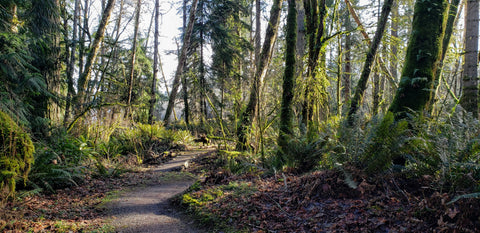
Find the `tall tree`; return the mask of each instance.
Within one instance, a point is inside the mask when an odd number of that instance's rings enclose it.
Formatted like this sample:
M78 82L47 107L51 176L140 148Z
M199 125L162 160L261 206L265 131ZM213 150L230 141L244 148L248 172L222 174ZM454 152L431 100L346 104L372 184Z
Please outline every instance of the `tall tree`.
M352 64L352 51L351 53L352 45L352 37L351 33L347 33L345 36L343 48L344 53L343 72L342 78L343 88L343 94L344 102L347 103L350 101L351 93L351 86ZM347 14L345 18L344 24L345 30L349 31L353 29L351 24L349 15Z
M288 0L288 9L286 29L286 42L285 65L285 69L283 79L283 89L280 118L280 124L278 144L283 150L287 149L289 136L293 135L293 113L292 104L294 93L293 94L295 79L296 55L296 35L297 23L296 0Z
M305 11L302 0L297 0L296 2L297 16L297 34L296 39L297 37L296 48L296 64L297 62L296 71L296 77L300 77L303 75L304 67L303 58L305 54L305 48L306 44L305 37Z
M447 19L444 37L443 36L442 47L441 56L439 62L439 68L435 74L435 80L434 78L435 84L434 84L437 88L436 93L440 85L438 85L442 77L443 73L444 60L446 56L450 42L452 33L454 29L456 20L458 17L458 5L460 2L460 0L451 0L449 7L448 17ZM436 100L435 98L431 98L429 103L427 103L426 107L426 111L431 113L434 109L433 107Z
M47 118L54 125L60 123L61 111L59 100L61 92L61 58L60 39L61 31L59 1L57 0L32 0L30 28L33 38L37 38L33 42L31 48L34 60L33 65L37 68L44 79L50 95L35 98L34 111L32 112L34 117ZM34 131L46 133L44 124L39 125L33 125Z
M388 19L388 16L391 10L393 0L385 0L382 9L379 22L372 42L368 51L362 72L356 88L354 96L352 100L348 114L347 119L349 125L353 125L355 115L363 99L364 92L365 92L368 79L375 59L376 54L385 30Z
M326 29L327 8L325 0L314 1L308 0L303 2L306 15L306 34L308 46L307 75L305 82L305 89L303 94L302 119L303 126L308 126L313 123L314 113L323 114L326 107L327 98L326 89L328 82L326 75L326 66L324 56L325 56L326 38L325 39Z
M270 13L270 17L268 22L265 36L259 60L256 63L256 67L250 90L249 101L241 116L239 125L237 131L238 142L237 145L237 149L242 150L247 150L247 134L250 127L257 112L258 103L262 84L266 73L267 67L271 58L273 46L277 35L281 9L282 7L283 1L279 0L274 0Z
M182 90L183 94L184 110L184 119L186 124L189 125L190 123L190 112L189 97L188 88L187 75L184 73L182 76ZM182 30L183 28L183 33L186 33L187 27L187 4L188 0L183 0L183 4L182 8L183 12L183 23ZM184 64L185 67L188 64Z
M190 45L190 39L192 34L195 16L197 4L198 4L198 0L193 0L192 5L190 11L189 20L186 32L184 36L183 43L178 61L178 65L175 74L172 90L170 94L168 103L164 118L164 122L167 124L169 123L170 119L169 119L173 111L174 106L176 97L180 83L180 79L183 74L186 58L187 51Z
M70 113L72 104L72 99L75 95L74 82L73 78L75 67L76 60L77 40L78 29L80 8L80 0L74 0L74 8L72 26L72 36L70 48L70 57L67 66L66 74L67 76L67 96L65 109L64 124L66 124L70 117Z
M129 76L127 79L128 91L127 96L128 94L127 101L127 109L125 113L125 117L126 117L130 114L133 91L135 72L135 66L136 62L138 33L140 21L140 15L142 2L141 0L137 0L135 12L134 34L133 37L130 62L130 71Z
M465 51L464 74L462 79L463 87L463 91L460 103L465 110L472 113L475 118L478 118L478 76L477 72L478 64L479 22L479 0L467 0L465 22Z
M390 48L390 53L389 66L390 72L392 75L392 77L396 82L398 78L398 44L399 46L398 40L399 34L398 36L399 26L399 15L398 11L399 9L399 5L398 0L394 0L392 7L391 26L390 35L391 39ZM394 91L394 86L392 85L391 84L389 89L392 94ZM393 97L393 95L388 95L389 97L389 101L391 101Z
M98 54L99 48L100 50L100 45L103 40L108 22L115 5L115 0L108 0L107 4L103 13L102 12L102 17L99 25L93 42L90 47L90 51L87 58L86 62L85 67L79 78L78 82L78 86L77 99L80 103L84 103L84 98L87 93L85 93L87 89L90 79L92 70Z
M393 101L388 110L395 114L396 119L406 118L409 111L413 111L421 114L430 98L434 96L435 84L434 80L441 52L448 6L448 0L431 0L429 1L417 0L414 7L414 13L411 33L407 48L404 67L402 71L400 83Z
M160 10L159 0L155 0L155 7L154 12L155 18L154 44L154 55L153 72L152 83L150 93L149 112L148 119L148 123L153 125L154 121L154 112L156 100L157 77L158 73L158 65L159 57L158 59L159 47L159 8Z

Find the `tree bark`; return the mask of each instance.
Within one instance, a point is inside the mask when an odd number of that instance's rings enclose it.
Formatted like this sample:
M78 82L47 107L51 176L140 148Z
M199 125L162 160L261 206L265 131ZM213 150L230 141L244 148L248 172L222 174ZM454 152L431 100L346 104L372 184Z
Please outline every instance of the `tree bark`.
M237 146L237 150L247 150L247 132L253 121L254 116L256 115L260 92L264 77L265 77L268 65L270 61L275 40L277 35L280 18L280 14L283 2L282 0L274 0L270 13L270 17L265 36L264 41L260 55L260 59L256 62L257 64L250 91L249 101L246 108L242 114L237 132L238 141Z
M79 57L78 55L79 63L79 79L82 74L84 69L85 63L84 65L85 59L84 61L86 49L86 35L90 33L89 30L88 20L89 16L88 14L89 10L89 4L90 0L86 0L84 1L83 10L83 23L79 31L79 43L80 41L79 48ZM78 94L78 82L77 84L77 96Z
M130 70L129 77L127 80L128 88L127 109L125 113L125 117L127 117L130 113L131 109L131 105L133 93L134 80L135 72L136 57L137 51L137 44L138 33L140 21L140 14L142 2L141 0L137 0L135 18L134 31L134 35L132 43L130 66Z
M354 19L358 26L360 31L368 45L370 46L371 45L371 41L362 24L358 16L352 6L349 0L345 0L348 9L351 15ZM386 73L391 85L395 87L397 87L397 83L395 78L390 72L390 71L385 64L385 63L381 57L377 57L378 61L377 61L379 64L382 71Z
M415 112L422 115L425 106L434 93L434 79L440 57L445 26L444 23L447 15L448 3L446 0L437 0L423 1L417 0L414 9L414 15L412 25L412 33L407 48L404 67L402 71L400 83L393 101L388 111L394 112L396 120L402 119L407 117L409 112Z
M280 119L280 127L279 131L278 144L283 151L287 150L289 137L293 134L293 112L292 105L295 80L296 52L296 43L297 15L295 3L296 0L288 0L288 8L286 30L286 43L285 66L283 81L283 89Z
M379 23L376 30L373 41L370 46L363 69L354 94L348 114L347 119L349 125L353 126L355 118L355 115L363 99L364 91L365 93L367 83L376 54L385 30L386 24L388 20L388 16L391 10L393 0L386 0L383 5Z
M186 60L187 51L190 44L190 39L192 34L197 4L198 4L198 0L193 0L192 5L190 10L189 21L183 42L183 44L178 61L178 64L174 79L172 90L170 94L167 108L165 113L164 120L165 124L169 124L171 114L172 114L176 97L180 83L180 79L183 74L184 67Z
M450 41L451 36L454 28L456 19L457 19L458 5L460 1L461 0L453 0L450 2L448 16L446 25L444 37L442 43L442 48L441 55L438 68L439 67L440 67L435 74L435 88L436 86L435 94L426 105L426 111L430 113L432 113L434 109L433 106L435 104L436 100L435 96L437 92L439 87L439 83L441 78L444 59L445 58Z
M328 80L326 80L326 66L324 58L325 54L325 23L327 16L326 1L324 0L317 1L304 0L304 6L306 14L306 35L308 39L308 51L307 74L305 89L303 94L302 117L302 124L307 127L314 121L314 117L315 106L324 107L324 110L316 109L316 111L319 115L327 109L325 105L327 99L326 88Z
M33 114L37 117L45 118L49 119L51 125L58 125L61 121L61 108L59 103L59 99L61 90L61 51L60 46L61 30L59 0L33 0L32 6L30 30L36 39L32 48L33 65L37 68L44 79L47 86L47 90L52 95L40 94L35 100ZM37 125L37 129L33 125L34 131L38 130L39 132L46 133L45 125Z
M189 97L188 88L187 75L183 74L182 75L182 89L183 93L184 111L184 119L187 126L189 126L190 122L190 111L189 100L188 102ZM187 27L187 1L189 0L183 0L183 32L186 33ZM186 61L184 65L186 68Z
M102 15L102 19L101 20L99 26L95 35L95 38L92 44L90 53L88 54L84 70L83 70L78 81L78 89L77 98L80 104L84 103L84 99L86 94L85 91L87 89L94 63L97 57L98 51L100 47L100 44L103 40L107 25L115 4L115 0L108 0L105 10Z
M152 83L150 93L149 112L148 123L150 124L154 124L154 112L156 100L156 89L157 85L158 67L159 40L158 42L159 35L159 10L160 6L159 4L159 0L155 0L155 14L154 12L155 18L155 22L154 43L154 55L153 72Z
M72 37L70 51L70 57L69 62L67 65L67 72L66 70L67 78L67 95L64 120L64 124L65 126L70 117L70 113L72 104L72 99L75 95L74 82L73 77L75 66L76 60L77 40L78 28L78 24L80 8L80 0L74 0L74 9L72 27Z
M303 6L303 1L301 0L297 0L296 2L297 16L297 34L296 39L297 37L296 48L296 77L302 78L303 74L304 68L303 58L305 54L305 48L306 44L305 37L305 10Z
M464 74L462 80L463 92L460 101L461 106L467 111L472 113L475 118L478 118L478 75L477 73L478 61L479 17L479 0L467 0L466 10L465 37L465 51Z
M352 41L350 33L346 35L345 34L344 51L344 68L342 77L343 87L343 94L344 102L347 103L350 101L351 92L351 88L352 60L352 56L351 51ZM347 15L345 23L345 28L347 31L351 30L352 25L351 27L350 17Z
M393 42L390 43L390 58L389 69L391 74L394 81L397 81L398 77L398 70L397 72L398 66L398 35L399 25L398 21L399 17L398 8L399 8L398 4L398 0L394 0L392 8L391 33L391 37ZM395 92L395 88L393 85L389 85L389 92L388 99L390 103L393 99L393 93Z

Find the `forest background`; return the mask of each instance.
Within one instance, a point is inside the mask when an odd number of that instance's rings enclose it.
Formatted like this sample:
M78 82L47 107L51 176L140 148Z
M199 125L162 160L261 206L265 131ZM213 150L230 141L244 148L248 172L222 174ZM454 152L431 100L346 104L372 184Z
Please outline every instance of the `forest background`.
M429 176L436 187L458 194L456 199L478 197L480 189L478 102L478 1L472 0L401 0L369 1L333 0L275 1L271 2L236 0L196 0L176 2L129 0L31 0L1 0L0 5L0 139L0 180L3 200L14 197L16 189L42 191L49 191L75 184L89 169L105 175L115 172L131 156L140 164L173 147L192 143L194 138L204 135L224 149L241 151L244 160L266 169L303 173L316 169L336 169L352 165L372 176L397 171L415 177ZM175 46L165 48L160 39L162 24L175 25L172 17L165 17L164 12L173 12L181 16L180 35L176 35ZM165 51L178 58L176 63L162 61ZM169 69L175 74L168 81Z

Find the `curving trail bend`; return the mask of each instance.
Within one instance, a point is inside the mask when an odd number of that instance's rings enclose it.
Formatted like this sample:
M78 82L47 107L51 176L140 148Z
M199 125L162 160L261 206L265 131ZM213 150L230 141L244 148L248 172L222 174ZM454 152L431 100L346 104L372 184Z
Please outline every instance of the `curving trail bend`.
M109 203L107 207L112 217L111 225L115 227L115 232L129 232L182 233L186 232L193 233L202 233L203 231L195 228L192 222L185 221L180 214L175 211L169 204L168 200L174 196L182 192L194 183L194 179L187 177L180 176L180 178L176 177L175 179L162 181L162 182L144 187L137 187L130 191L124 193L119 197ZM213 149L203 149L205 150L187 151L176 157L172 160L152 170L157 173L171 172L178 173L186 162L201 154L210 152Z

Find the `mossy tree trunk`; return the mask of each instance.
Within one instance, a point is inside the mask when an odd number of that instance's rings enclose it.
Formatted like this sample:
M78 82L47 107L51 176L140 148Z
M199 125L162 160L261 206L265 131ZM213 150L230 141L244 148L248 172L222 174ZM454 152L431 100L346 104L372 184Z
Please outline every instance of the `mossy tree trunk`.
M407 117L408 112L413 111L421 114L430 98L432 98L435 90L434 83L435 74L440 57L442 45L448 6L448 1L444 0L417 0L415 4L411 33L406 53L405 62L404 67L402 71L400 83L393 101L388 111L394 112L396 120Z
M278 145L283 149L288 146L288 139L293 133L293 111L292 107L293 95L295 80L296 52L296 37L297 35L296 30L297 26L296 17L297 17L296 6L295 0L288 0L288 11L286 29L286 45L285 64L285 68L283 80L283 90L281 107L280 122L280 129L278 141Z
M460 0L452 0L450 3L447 21L445 31L444 37L442 43L442 50L440 59L438 72L435 73L435 85L436 89L438 89L442 73L444 61L450 41L453 30L455 26L456 19L458 18L458 5L460 2ZM435 97L430 99L431 102L426 105L427 109L426 110L427 112L431 112L434 110L433 105L434 105L436 101Z
M320 114L321 109L317 109L321 106L326 107L325 103L327 102L328 95L325 88L328 86L328 81L326 78L326 64L324 59L326 42L325 39L325 22L327 15L326 1L324 0L317 1L305 0L304 2L304 6L306 17L306 32L308 47L308 51L307 76L305 81L306 85L303 95L302 120L303 125L308 127L309 123L313 123L314 113L316 112Z
M462 79L463 87L463 91L460 103L465 110L472 113L475 118L478 118L478 75L477 73L478 61L479 17L479 0L467 0L466 10L465 37L465 51L464 74Z
M368 80L375 58L376 54L385 30L388 19L388 16L391 10L393 0L386 0L384 3L376 31L373 40L367 53L366 60L359 80L353 97L351 103L347 118L348 123L351 127L354 123L355 115L360 106L363 99L363 96L366 89Z
M270 18L267 27L263 45L259 59L256 63L256 69L254 74L250 91L249 101L246 108L243 112L240 118L240 124L237 129L237 135L238 139L237 146L237 150L247 150L247 135L250 127L257 112L258 103L260 94L261 87L263 82L272 53L278 30L278 26L280 21L280 15L283 1L279 0L274 0L270 13Z
M352 35L349 33L345 35L345 37L343 47L344 54L343 55L344 59L343 64L343 72L342 76L343 92L343 101L344 103L348 103L350 102L351 92L351 86L352 64L352 55L351 51L352 45ZM350 16L346 15L344 24L345 30L349 31L352 30L352 26L350 20Z

